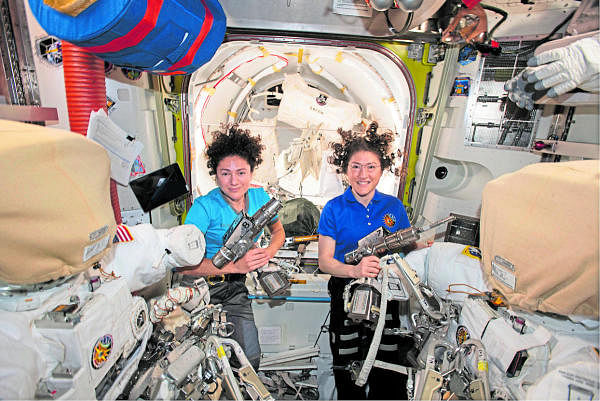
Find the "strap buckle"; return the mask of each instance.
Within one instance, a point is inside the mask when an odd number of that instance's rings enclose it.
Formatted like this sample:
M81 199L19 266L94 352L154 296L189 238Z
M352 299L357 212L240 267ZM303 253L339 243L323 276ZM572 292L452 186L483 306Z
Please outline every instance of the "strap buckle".
M214 285L225 282L225 275L223 274L219 275L212 275L206 276L206 280L209 285ZM214 279L216 279L215 281L211 281Z

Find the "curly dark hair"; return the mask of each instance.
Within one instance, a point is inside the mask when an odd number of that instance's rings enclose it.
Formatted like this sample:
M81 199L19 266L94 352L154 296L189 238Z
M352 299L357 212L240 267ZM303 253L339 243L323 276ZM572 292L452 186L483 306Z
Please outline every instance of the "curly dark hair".
M241 129L236 125L229 126L231 127L224 126L221 131L217 131L213 132L213 142L206 148L206 154L208 159L207 166L211 175L216 175L216 170L220 161L226 157L236 155L241 157L249 163L251 171L262 162L261 153L264 148L260 138L251 136L250 131Z
M377 155L380 161L382 170L391 169L395 155L388 150L393 140L393 133L389 131L379 134L377 133L378 125L376 122L372 122L367 129L365 134L351 131L344 131L340 128L338 131L342 138L342 143L333 143L330 145L333 151L333 155L328 158L328 162L338 167L337 172L347 173L348 165L350 159L353 154L359 151L369 151Z

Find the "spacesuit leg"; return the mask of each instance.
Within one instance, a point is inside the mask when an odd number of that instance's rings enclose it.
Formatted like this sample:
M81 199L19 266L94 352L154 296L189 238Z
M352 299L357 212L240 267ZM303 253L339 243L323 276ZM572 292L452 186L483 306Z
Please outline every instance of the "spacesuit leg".
M369 389L367 398L371 400L404 400L408 398L406 388L407 376L399 373L384 369L377 368L373 368L368 379ZM383 334L377 355L377 360L405 366L410 366L405 354L413 348L413 339L395 335L387 335ZM398 301L390 301L388 304L385 328L400 328L399 309L399 305ZM367 350L372 338L372 330L369 340L364 343Z
M366 399L366 394L365 387L360 387L355 384L351 376L351 372L346 368L354 361L360 361L364 358L361 352L361 343L365 341L360 330L361 326L354 323L348 319L343 307L343 292L344 282L337 284L335 278L331 277L329 284L329 289L331 297L331 310L329 331L330 343L334 368L333 370L337 394L337 399L362 400Z

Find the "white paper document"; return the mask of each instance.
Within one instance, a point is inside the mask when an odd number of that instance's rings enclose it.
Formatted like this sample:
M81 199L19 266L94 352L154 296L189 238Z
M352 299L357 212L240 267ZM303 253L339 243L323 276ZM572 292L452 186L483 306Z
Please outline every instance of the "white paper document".
M135 160L143 148L143 144L135 139L132 140L128 139L128 134L109 119L103 109L90 114L87 137L104 147L108 154L111 162L111 177L117 182L122 185L128 185L133 164Z

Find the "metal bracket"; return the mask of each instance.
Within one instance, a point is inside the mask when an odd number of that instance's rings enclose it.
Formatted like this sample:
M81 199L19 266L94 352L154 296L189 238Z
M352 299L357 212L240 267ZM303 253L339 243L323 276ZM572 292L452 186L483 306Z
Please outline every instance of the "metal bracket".
M542 139L544 140L537 140L533 145L531 152L534 153L545 154L560 155L596 159L600 157L600 144L569 142L565 141Z

